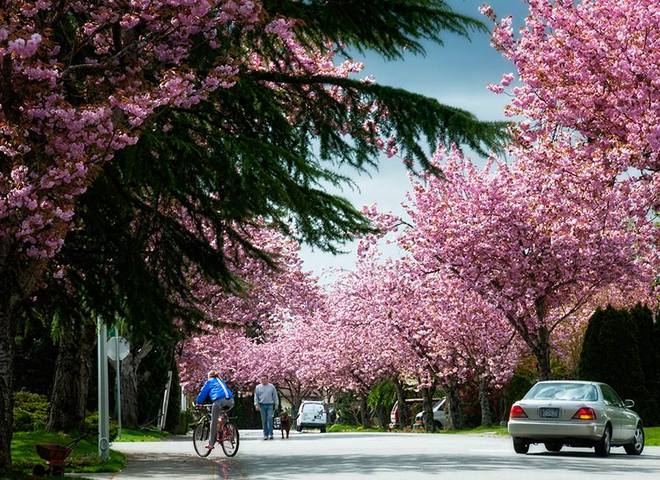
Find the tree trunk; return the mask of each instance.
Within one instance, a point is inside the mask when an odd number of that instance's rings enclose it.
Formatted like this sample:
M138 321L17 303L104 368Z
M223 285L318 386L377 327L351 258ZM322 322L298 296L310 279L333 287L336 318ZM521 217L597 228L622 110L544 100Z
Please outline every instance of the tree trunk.
M13 309L14 303L11 298L4 297L3 293L9 293L3 282L0 303L0 472L8 471L11 465L11 448L13 420L13 373L14 351L15 323Z
M451 430L460 429L463 425L463 417L460 399L458 393L458 387L452 383L446 387L448 410L448 428Z
M11 466L11 448L13 421L13 378L15 347L16 318L20 304L26 298L35 290L37 284L41 279L45 265L45 261L30 261L24 258L19 252L15 251L15 245L11 241L3 240L0 244L0 472L8 471Z
M410 426L411 424L410 408L406 401L406 397L403 385L399 379L395 377L394 382L395 387L397 396L398 408L398 414L399 426L403 428L403 427Z
M139 403L138 400L138 383L137 366L130 360L131 355L121 362L121 382L120 380L121 393L122 425L130 428L134 428L138 426Z
M363 427L368 428L371 426L370 421L366 395L360 397L360 420Z
M138 426L139 416L138 387L138 370L142 361L153 348L153 344L148 340L137 350L132 349L130 354L121 362L121 394L122 424L127 427L134 428ZM111 363L114 368L114 361Z
M485 378L481 377L479 385L479 396L481 412L481 426L490 426L492 423L492 416L490 406L490 400L488 390L488 384Z
M389 426L388 425L386 410L385 406L381 404L379 404L376 408L376 416L378 420L379 426L381 429L385 429Z
M535 302L535 307L537 320L539 325L535 340L531 346L537 361L537 370L539 374L539 380L549 380L551 375L550 354L551 350L550 345L550 332L546 325L545 320L548 310L548 306L545 297L540 297Z
M95 344L95 326L89 322L81 323L80 319L71 319L66 332L62 332L58 347L54 379L50 402L49 415L47 426L47 431L68 431L81 429L85 415L85 410L91 367L90 357L91 351Z
M298 412L300 407L301 401L300 399L296 399L291 401L291 411L290 413L292 418L294 419L298 416Z
M433 395L435 388L424 387L422 388L423 408L423 413L422 417L425 431L428 432L433 432L435 428L434 422L433 409Z
M280 390L280 395L288 400L291 405L291 411L289 412L294 419L297 416L299 407L302 401L303 395L302 391L302 387L299 382L290 381L292 382L287 382L286 388L289 394L288 399Z
M548 380L551 376L550 353L551 350L549 340L549 335L545 328L541 327L536 345L532 349L537 362L537 369L539 376L539 380Z

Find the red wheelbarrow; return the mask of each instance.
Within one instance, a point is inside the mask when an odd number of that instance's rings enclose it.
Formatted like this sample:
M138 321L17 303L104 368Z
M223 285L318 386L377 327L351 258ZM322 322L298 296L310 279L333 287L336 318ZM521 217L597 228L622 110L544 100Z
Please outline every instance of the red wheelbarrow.
M65 468L65 460L71 453L75 445L89 435L85 434L65 445L53 444L36 444L36 450L39 456L47 462L48 466L47 473L52 476L63 476Z

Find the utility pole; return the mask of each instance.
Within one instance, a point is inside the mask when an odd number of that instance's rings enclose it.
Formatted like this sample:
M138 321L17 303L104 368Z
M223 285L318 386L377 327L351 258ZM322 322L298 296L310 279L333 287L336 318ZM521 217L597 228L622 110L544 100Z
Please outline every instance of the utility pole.
M109 459L109 403L108 380L108 366L106 349L107 337L107 326L99 317L97 321L98 326L97 331L98 375L98 456L103 463Z

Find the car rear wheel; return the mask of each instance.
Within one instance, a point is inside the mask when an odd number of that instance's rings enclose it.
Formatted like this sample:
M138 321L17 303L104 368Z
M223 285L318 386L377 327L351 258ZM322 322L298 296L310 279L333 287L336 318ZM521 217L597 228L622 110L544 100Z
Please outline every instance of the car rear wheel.
M521 438L517 438L513 437L513 443L514 451L519 454L524 454L528 453L529 448L529 444L522 439Z
M595 448L595 452L597 456L602 457L606 457L609 455L611 446L611 426L607 425L604 433L601 439L596 443Z
M644 448L645 440L645 436L644 431L641 425L638 425L636 429L634 437L632 443L623 446L627 454L632 455L640 455Z
M564 445L560 442L547 442L544 444L546 449L547 450L551 452L560 452L563 446Z
M327 427L324 426L320 427L320 433L326 433L326 428Z

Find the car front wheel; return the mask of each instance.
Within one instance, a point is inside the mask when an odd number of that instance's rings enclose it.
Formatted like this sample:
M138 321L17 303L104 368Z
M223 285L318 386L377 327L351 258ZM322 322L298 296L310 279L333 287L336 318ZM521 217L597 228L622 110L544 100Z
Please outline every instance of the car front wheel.
M645 440L645 436L643 428L641 425L638 425L635 431L632 443L623 446L627 454L632 455L640 455L644 448Z
M524 454L528 453L529 448L529 444L522 439L521 438L517 438L513 437L513 443L514 451L519 454Z
M606 457L609 455L611 446L611 428L608 424L605 429L604 433L600 440L596 443L595 448L595 452L597 456L602 457Z

